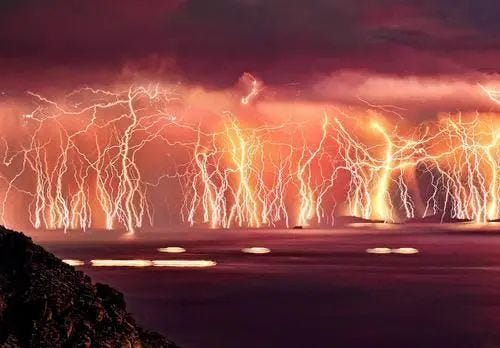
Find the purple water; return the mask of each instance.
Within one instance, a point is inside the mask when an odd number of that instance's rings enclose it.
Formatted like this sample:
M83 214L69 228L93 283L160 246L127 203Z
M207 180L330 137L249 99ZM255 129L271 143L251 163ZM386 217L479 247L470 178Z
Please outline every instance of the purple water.
M108 283L125 294L129 309L143 326L162 333L185 348L212 347L216 348L241 347L500 347L500 237L495 226L484 233L474 228L448 230L444 227L434 228L422 225L410 228L348 230L335 232L306 230L285 232L241 231L197 231L150 235L132 240L97 241L91 238L74 241L69 236L59 241L42 241L43 245L60 257L86 261L87 265L79 268L89 274L95 281ZM216 267L202 269L138 268L97 268L87 264L91 259L201 259L217 261ZM376 247L414 247L420 252L414 255L387 254L383 255L367 254L366 249ZM268 247L272 253L264 255L243 254L240 249L252 246ZM188 251L183 254L161 254L156 248L181 245Z

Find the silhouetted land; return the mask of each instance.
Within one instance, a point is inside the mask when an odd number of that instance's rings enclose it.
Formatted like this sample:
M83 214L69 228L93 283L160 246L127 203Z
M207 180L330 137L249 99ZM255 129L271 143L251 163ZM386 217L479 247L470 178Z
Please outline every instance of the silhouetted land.
M153 348L162 347L174 348L175 346L158 334L146 331L137 326L134 320L126 310L126 305L122 294L109 286L98 283L93 285L89 277L67 265L20 233L13 232L0 227L0 347L20 347L52 348L65 347L116 347Z

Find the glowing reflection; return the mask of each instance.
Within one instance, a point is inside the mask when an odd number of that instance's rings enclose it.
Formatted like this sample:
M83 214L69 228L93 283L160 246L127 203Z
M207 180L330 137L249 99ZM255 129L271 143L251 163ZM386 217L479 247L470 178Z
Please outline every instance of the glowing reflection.
M74 267L78 266L82 266L86 263L84 261L73 259L63 259L62 261L67 264Z
M98 259L96 260L92 260L90 261L93 267L147 267L152 266L152 261L148 260L142 260L138 259L134 260L125 260L103 259Z
M187 250L181 247L166 247L164 248L158 248L157 250L162 253L183 253Z
M402 248L391 249L393 253L409 255L412 254L416 254L419 252L418 249L413 248L409 247L404 247Z
M391 253L391 249L390 248L382 247L378 247L374 248L370 248L366 250L367 253L376 254L389 254Z
M243 253L256 254L267 254L271 252L271 250L267 248L263 247L251 247L247 248L243 248L242 251Z
M206 260L153 260L152 262L153 266L158 267L163 267L184 268L205 268L212 267L216 265L216 261Z

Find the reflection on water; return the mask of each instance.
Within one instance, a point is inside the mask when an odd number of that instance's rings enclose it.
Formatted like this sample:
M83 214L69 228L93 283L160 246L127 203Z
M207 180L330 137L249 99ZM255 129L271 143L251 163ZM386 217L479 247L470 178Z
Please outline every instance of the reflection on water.
M366 249L367 254L368 253L375 254L389 254L391 253L391 249L390 248L382 247L375 247L377 248L372 248Z
M392 251L393 253L410 255L411 254L416 254L420 251L418 249L409 247L404 247L400 248L392 249Z
M91 260L90 262L93 267L147 267L152 266L152 261L148 260L142 260L138 259L132 260L127 260L105 259L98 259L96 260Z
M379 222L357 222L355 223L350 223L346 224L346 227L353 229L366 230L397 230L401 228L402 227L398 224Z
M216 261L206 260L151 260L131 259L127 260L123 259L97 259L89 261L93 267L162 267L185 268L201 268L212 267L216 265Z
M152 262L154 267L165 267L186 268L184 267L193 268L201 268L212 267L216 265L216 261L206 260L153 260Z
M398 254L410 255L419 253L419 250L415 248L410 247L406 247L394 248L393 249L385 247L377 247L373 248L370 248L366 249L366 252L372 254L380 254L380 255L393 253Z
M143 240L103 242L89 241L46 243L52 253L64 259L81 260L86 264L82 268L96 282L108 283L125 294L129 308L144 326L162 332L183 347L249 348L255 347L367 347L374 345L378 347L495 347L500 340L499 310L500 286L500 235L483 231L455 233L454 225L444 231L431 225L401 226L401 233L385 232L350 233L346 230L317 231L305 229L286 233L278 231L188 231L156 240L152 238ZM185 254L159 253L158 248L184 247ZM259 253L268 249L272 253L263 255L243 253L242 248ZM117 267L116 261L127 266L140 259L139 267ZM359 336L360 327L370 329ZM465 343L457 343L457 337Z
M157 250L162 253L183 253L187 250L181 247L165 247L163 248L158 248Z
M73 259L63 259L62 261L67 264L74 267L78 266L82 266L86 263L84 261Z
M267 248L263 247L251 247L247 248L243 248L242 251L243 253L256 254L267 254L271 252L271 250Z

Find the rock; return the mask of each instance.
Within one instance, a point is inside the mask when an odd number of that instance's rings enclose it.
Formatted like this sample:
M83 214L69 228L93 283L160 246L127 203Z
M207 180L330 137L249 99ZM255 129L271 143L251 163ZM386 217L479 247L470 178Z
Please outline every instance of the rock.
M64 327L66 335L65 336L66 339L70 337L73 333L73 323L70 319L66 319L64 323Z
M52 319L52 310L49 308L47 308L45 312L45 315L44 320L47 321L53 320Z
M91 346L91 342L92 342L90 338L87 336L85 336L83 342L82 340L81 346L84 348L90 348Z
M138 327L131 315L126 310L126 305L123 295L118 291L104 284L93 284L88 276L66 264L22 234L8 230L0 226L0 347L35 347L39 348L80 347L99 348L103 347L166 348L175 348L175 345L158 334L146 331Z

